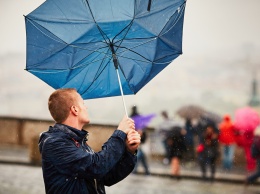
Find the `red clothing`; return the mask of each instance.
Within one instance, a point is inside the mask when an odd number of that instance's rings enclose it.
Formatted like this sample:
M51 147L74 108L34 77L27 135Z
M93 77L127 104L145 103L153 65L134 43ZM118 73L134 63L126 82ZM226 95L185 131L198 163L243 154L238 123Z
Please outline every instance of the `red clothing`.
M234 143L235 141L234 126L229 115L225 115L223 118L223 121L220 123L219 128L220 131L219 138L220 143L227 145L230 145Z

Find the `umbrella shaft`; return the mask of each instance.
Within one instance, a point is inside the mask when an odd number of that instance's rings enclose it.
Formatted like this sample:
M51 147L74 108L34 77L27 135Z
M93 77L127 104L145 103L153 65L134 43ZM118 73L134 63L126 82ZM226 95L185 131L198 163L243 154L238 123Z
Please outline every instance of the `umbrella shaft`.
M118 63L114 48L113 44L111 42L110 47L112 53L113 61L113 62L116 69L118 69Z
M124 95L121 82L118 69L116 69L117 74L119 83L120 90L121 94L124 107L126 116L128 117L128 115L125 102Z

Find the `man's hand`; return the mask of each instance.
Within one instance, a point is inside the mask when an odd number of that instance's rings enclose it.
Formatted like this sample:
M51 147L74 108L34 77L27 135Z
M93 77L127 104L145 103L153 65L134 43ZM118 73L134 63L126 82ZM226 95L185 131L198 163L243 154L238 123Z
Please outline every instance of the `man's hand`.
M129 118L126 116L125 116L120 123L118 127L119 130L121 130L127 134L132 130L135 130L135 126L134 121L130 118Z
M128 133L126 141L126 145L127 151L131 152L130 153L134 154L138 148L141 142L141 138L140 134L136 131L134 130L132 130Z

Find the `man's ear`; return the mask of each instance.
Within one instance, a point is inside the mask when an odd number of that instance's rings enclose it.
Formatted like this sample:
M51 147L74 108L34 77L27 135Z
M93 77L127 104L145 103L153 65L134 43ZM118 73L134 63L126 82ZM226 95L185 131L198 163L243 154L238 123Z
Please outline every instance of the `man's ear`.
M72 114L76 115L77 116L79 111L77 106L73 106L75 105L71 106L70 111L71 109Z

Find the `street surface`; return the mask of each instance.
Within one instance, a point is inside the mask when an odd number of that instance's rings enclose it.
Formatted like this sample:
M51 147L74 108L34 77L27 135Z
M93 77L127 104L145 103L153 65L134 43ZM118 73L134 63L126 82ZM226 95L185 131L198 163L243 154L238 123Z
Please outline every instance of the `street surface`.
M260 194L260 186L251 186L245 187L241 184L234 184L214 182L215 183L205 182L198 180L193 180L183 179L179 180L161 177L154 176L132 175L132 174L126 178L126 179L115 185L111 187L106 187L107 194L221 194ZM40 167L36 167L20 165L0 164L0 170L1 174L0 179L0 194L44 194L44 185L42 176L42 172Z

